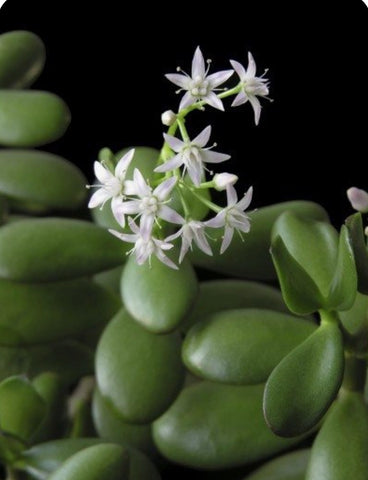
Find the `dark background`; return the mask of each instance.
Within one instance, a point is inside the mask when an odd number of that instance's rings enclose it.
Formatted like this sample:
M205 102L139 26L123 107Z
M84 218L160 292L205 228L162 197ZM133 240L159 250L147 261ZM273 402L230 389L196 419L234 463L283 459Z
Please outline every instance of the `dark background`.
M174 95L175 87L164 78L164 73L173 72L178 64L188 71L194 48L200 44L206 56L214 60L214 69L228 68L227 58L233 58L246 63L246 50L252 50L261 74L268 66L273 104L265 101L259 128L253 126L253 114L249 106L228 110L225 114L209 109L203 114L198 112L193 115L192 133L210 123L214 126L213 139L219 143L218 150L231 153L233 157L224 169L242 174L240 190L252 184L255 188L254 206L297 198L311 199L322 203L331 213L334 221L338 222L350 211L345 198L345 189L353 184L368 188L368 178L361 173L367 154L367 113L368 10L362 0L290 2L242 1L246 14L238 12L237 3L225 2L220 10L207 1L170 2L166 7L161 1L146 9L139 1L131 2L107 0L97 5L75 8L77 2L28 0L7 0L0 12L0 32L15 29L28 29L40 34L47 46L48 59L45 71L34 87L54 91L63 97L71 108L73 119L70 129L63 139L47 148L79 164L89 176L99 148L108 146L115 150L132 145L160 146L162 130L159 114L168 108L177 109L179 98Z

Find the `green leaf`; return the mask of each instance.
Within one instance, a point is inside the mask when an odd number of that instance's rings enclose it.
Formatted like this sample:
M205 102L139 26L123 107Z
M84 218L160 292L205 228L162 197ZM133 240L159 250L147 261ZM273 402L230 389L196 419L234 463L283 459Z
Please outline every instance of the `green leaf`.
M41 39L33 33L28 31L12 31L7 33L0 35L0 88L25 88L30 86L39 76L43 69L45 63L46 55L45 47Z
M335 398L342 382L344 366L344 356L342 335L337 324L327 323L321 326L306 340L284 358L271 374L266 384L264 395L264 413L268 426L278 435L288 437L296 436L304 433L316 426L328 409Z
M32 435L34 435L46 415L46 406L44 401L33 386L26 378L18 376L12 376L0 383L0 428L2 432L13 435L24 441L28 441Z
M76 278L93 274L110 269L124 262L124 249L129 248L107 231L88 222L79 220L55 218L25 220L4 226L0 230L0 277L15 281L28 282L49 282Z
M249 475L245 480L305 480L305 476L310 456L310 449L303 449L288 453L274 459L268 462Z
M85 186L87 182L81 171L75 166L63 158L53 154L39 151L25 150L12 150L2 149L0 153L0 193L4 195L21 201L37 203L41 206L53 209L67 210L79 208L85 200L87 191Z
M350 216L346 221L346 225L348 229L354 254L358 276L358 289L361 294L368 294L368 253L364 231L362 217L361 213L357 213Z
M231 276L260 280L272 280L276 278L276 274L271 259L269 252L271 241L271 231L274 224L277 219L282 213L287 211L294 212L301 216L323 221L328 221L328 217L326 211L320 206L311 202L296 201L282 203L261 208L249 214L251 222L251 229L249 233L244 236L244 241L237 235L235 235L229 247L224 254L220 255L219 252L223 234L223 229L213 229L210 233L211 236L210 243L213 248L214 254L212 257L204 254L198 248L194 248L191 257L195 265L217 272Z
M361 393L343 391L329 413L314 443L306 479L311 480L321 479L326 480L344 480L348 479L361 480L367 480L368 464L368 408Z
M121 282L121 291L123 303L127 310L142 326L155 333L165 333L173 330L178 327L189 311L196 297L198 289L198 282L194 271L189 261L185 259L180 265L178 270L171 269L157 259L152 257L151 264L138 265L135 257L130 257L123 271Z
M301 439L285 439L275 436L267 427L262 416L262 403L263 385L245 386L234 386L224 385L208 382L201 382L183 390L175 402L153 425L154 440L160 452L170 461L193 468L212 470L235 467L252 463L266 458L287 449L291 446L297 444Z
M349 333L351 335L355 335L359 333L361 329L368 325L368 296L363 295L358 292L353 305L349 310L339 312L339 317L344 327Z
M96 357L96 376L99 389L102 395L109 401L124 420L131 423L148 423L163 413L173 401L181 388L184 378L184 368L181 361L180 354L181 339L178 333L156 335L148 331L140 325L125 311L120 311L108 325L101 338L98 347Z
M63 100L52 93L33 90L26 91L16 90L0 90L0 145L11 147L36 147L51 143L63 136L69 125L71 118L69 109Z
M269 310L253 309L240 309L238 310L228 310L213 314L193 327L189 332L183 344L182 354L185 365L195 375L212 381L233 384L255 384L265 382L276 365L292 350L312 334L316 327L310 322L303 319Z

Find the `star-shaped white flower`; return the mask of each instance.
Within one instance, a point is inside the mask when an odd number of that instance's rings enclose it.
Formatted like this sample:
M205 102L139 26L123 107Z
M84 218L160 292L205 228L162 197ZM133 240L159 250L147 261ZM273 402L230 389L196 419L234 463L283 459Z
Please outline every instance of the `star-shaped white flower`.
M192 242L194 242L199 248L201 250L208 255L212 256L212 251L210 246L206 238L205 233L205 226L203 222L192 220L190 220L183 225L176 233L166 238L165 241L171 241L181 236L181 241L182 241L179 259L179 263L183 263L182 262L185 256L189 249L192 249Z
M89 201L88 206L90 208L94 208L98 206L102 208L107 201L111 199L112 203L111 205L113 209L122 202L123 195L128 195L133 193L133 185L131 181L125 179L127 170L134 156L135 150L131 149L118 162L113 173L99 162L98 161L94 162L94 172L96 177L100 184L90 186L99 188L94 192ZM125 226L125 221L121 224Z
M164 181L153 190L144 179L140 171L136 168L134 171L133 187L135 195L139 198L125 201L119 204L114 211L115 217L119 223L123 224L125 215L137 214L141 216L140 225L140 229L145 236L149 235L152 230L153 224L156 218L161 218L171 223L181 224L185 219L166 204L170 201L168 198L177 181L177 177L171 177Z
M166 78L176 85L180 87L179 91L183 90L187 91L181 100L178 110L182 110L198 101L202 100L213 107L223 111L224 109L222 102L214 92L215 89L229 79L233 73L233 70L226 70L208 75L209 68L206 69L203 54L198 46L193 57L192 64L191 77L183 71L183 74L166 74Z
M256 77L256 64L252 55L249 51L248 54L248 66L247 70L238 62L232 59L230 62L239 77L242 84L242 89L233 101L232 106L238 106L245 103L249 100L254 111L255 120L255 124L258 125L261 112L261 105L257 97L266 97L269 93L269 84L267 79L263 78L263 76L267 71L260 77Z
M230 155L220 153L211 151L211 147L207 148L204 148L208 142L211 134L211 126L207 126L199 135L192 140L184 141L170 135L164 134L165 140L177 155L158 167L155 168L155 172L165 172L173 170L184 164L184 170L183 175L187 172L194 185L199 186L204 175L204 163L219 163L229 159Z
M173 269L177 270L178 268L170 258L166 256L164 252L173 248L173 244L158 239L142 231L142 229L138 227L134 220L130 218L129 221L129 225L133 233L131 234L121 233L113 229L109 229L110 232L122 241L135 244L131 251L129 253L135 255L138 265L144 264L148 259L149 263L153 254L164 264Z
M244 212L251 202L253 190L251 186L242 199L239 202L236 191L232 185L228 185L226 189L227 195L227 206L216 215L216 217L205 222L205 225L209 227L216 228L225 227L223 239L220 251L221 254L227 249L231 242L234 233L234 229L241 232L248 233L250 229L250 224L249 217Z

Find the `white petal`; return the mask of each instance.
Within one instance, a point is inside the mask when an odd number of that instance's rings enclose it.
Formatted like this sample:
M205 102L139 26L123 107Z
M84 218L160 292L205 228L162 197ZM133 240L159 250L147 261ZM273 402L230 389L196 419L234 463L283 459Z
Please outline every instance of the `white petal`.
M176 137L164 133L163 135L166 142L167 142L171 149L175 151L175 152L179 152L185 147L185 143L183 141Z
M246 79L247 73L243 65L238 62L234 60L230 60L230 62L232 66L238 75L241 81L243 81Z
M192 79L194 79L197 77L204 78L205 76L205 71L206 71L204 58L199 46L198 46L194 54L192 62Z
M209 150L205 150L201 152L201 154L202 160L207 163L220 163L230 159L232 157L229 155L216 152Z
M183 260L188 251L191 246L191 240L185 237L183 237L180 251L179 259L179 263L182 263Z
M101 188L98 189L98 190L94 192L90 199L88 204L88 208L94 208L100 205L102 205L108 200L111 198L111 194L106 191L105 189Z
M126 201L122 202L118 208L119 212L122 214L128 214L128 215L132 214L136 214L140 212L140 201L138 200L132 200L130 201Z
M152 239L156 246L162 250L171 250L174 246L173 244L165 242L165 241L160 240L156 238L152 238Z
M108 231L115 236L121 240L125 242L131 243L135 243L138 237L136 234L128 234L122 233L112 229L109 229Z
M157 258L163 263L169 267L175 270L178 270L178 266L161 251L163 250L157 249L155 253Z
M211 88L215 88L225 82L233 75L234 71L232 70L226 70L215 73L211 74L212 75L207 76L207 80L209 81Z
M102 184L106 184L113 176L114 175L99 162L95 161L94 164L94 172L96 177Z
M251 202L253 193L253 187L250 187L244 196L239 202L237 205L238 208L243 211L246 209L247 209Z
M183 156L180 154L178 154L171 159L163 164L159 166L154 169L154 172L164 172L168 171L173 170L179 167L183 164Z
M178 238L182 235L183 231L183 227L178 230L178 231L173 234L169 236L165 239L165 242L170 242Z
M159 199L160 201L164 201L168 197L172 190L175 186L178 179L174 176L169 178L156 187L154 191L153 190L153 195Z
M124 188L123 192L124 194L129 196L134 195L136 195L137 191L136 186L134 181L130 180L125 180L124 184Z
M238 94L233 101L231 105L233 107L239 106L247 102L248 101L248 97L244 91L245 90L241 90Z
M151 189L144 179L144 178L139 169L135 168L134 173L134 181L137 193L138 196L142 197L149 196L151 193Z
M188 174L190 178L195 186L199 186L201 182L203 172L203 168L201 166L197 161L194 165L194 163L190 163L187 167Z
M137 238L140 236L140 230L138 226L135 222L132 217L129 217L128 220L128 224L132 231L136 234Z
M195 230L194 232L195 238L195 242L200 249L205 253L210 256L214 255L213 254L210 246L203 230L204 229L199 229L201 230Z
M214 92L210 92L202 99L205 101L211 106L222 111L224 111L224 107L222 102Z
M190 77L189 79L186 75L180 74L166 74L165 77L170 81L176 85L186 90L190 81Z
M230 227L226 226L225 229L222 245L221 244L220 254L224 253L225 251L229 246L233 237L234 229Z
M256 64L252 54L250 53L252 52L248 52L248 66L246 74L248 78L252 78L256 76Z
M119 161L116 166L115 171L115 176L121 180L124 180L126 172L132 160L135 153L135 149L133 148L124 155Z
M211 134L211 130L212 128L210 125L203 129L200 134L195 137L191 142L191 144L201 147L204 147L208 142Z
M124 212L120 209L123 204L121 197L116 197L112 199L111 205L111 209L113 214L115 218L121 226L123 229L125 226L125 217Z
M233 206L237 204L238 200L237 192L236 191L233 185L228 185L226 188L227 198L227 202L228 206Z
M174 210L166 205L162 205L159 210L158 212L158 216L163 219L171 223L179 224L183 224L185 219Z
M188 92L186 92L182 98L179 107L179 111L180 111L195 103L197 99L194 97Z
M140 231L142 238L146 241L148 241L151 236L153 226L155 217L153 214L142 214L140 224Z
M220 211L216 216L209 220L203 223L207 226L213 228L219 228L224 226L225 225L226 209Z
M249 100L253 108L254 112L255 124L258 125L259 123L261 111L261 105L257 97L252 95L250 95L249 98Z

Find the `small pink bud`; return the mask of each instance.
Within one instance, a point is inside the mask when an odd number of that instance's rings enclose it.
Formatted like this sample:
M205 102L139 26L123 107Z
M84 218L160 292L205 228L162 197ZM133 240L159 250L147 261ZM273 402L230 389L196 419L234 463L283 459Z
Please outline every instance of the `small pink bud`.
M353 208L359 212L365 213L368 212L368 194L365 190L359 189L355 187L352 187L347 190L347 196Z

